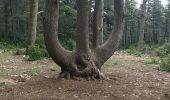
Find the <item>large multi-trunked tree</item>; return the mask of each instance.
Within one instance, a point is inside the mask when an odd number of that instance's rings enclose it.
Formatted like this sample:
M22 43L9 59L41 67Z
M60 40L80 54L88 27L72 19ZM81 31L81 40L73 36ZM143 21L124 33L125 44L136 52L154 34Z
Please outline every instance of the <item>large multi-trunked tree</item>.
M99 23L96 21L99 21L100 13L93 13L97 15L95 15L94 22L96 26L92 28L96 31L92 31L94 32L93 43L93 47L90 48L89 43L89 15L90 9L89 4L89 0L76 0L77 14L77 20L76 41L76 46L75 50L71 51L67 50L61 46L59 42L58 35L58 31L59 9L59 0L46 0L46 7L44 21L44 31L45 43L48 51L51 57L55 62L57 64L61 67L61 70L60 77L65 78L69 78L67 79L78 77L90 79L100 79L104 77L101 73L101 68L104 63L110 58L115 51L118 46L123 33L124 21L124 0L113 0L114 2L114 22L113 20L114 25L113 30L110 34L108 40L103 43L104 44L99 45ZM100 5L98 5L101 0L95 0L95 6L99 7L95 7L94 11L98 11L99 8L100 10Z

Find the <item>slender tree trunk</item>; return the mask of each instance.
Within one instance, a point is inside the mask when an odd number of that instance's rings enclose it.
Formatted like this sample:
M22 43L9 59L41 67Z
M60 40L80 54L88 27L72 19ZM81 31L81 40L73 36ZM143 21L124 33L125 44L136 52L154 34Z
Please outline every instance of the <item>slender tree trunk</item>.
M103 31L104 25L104 19L103 21L104 17L104 0L101 0L101 4L100 13L100 29L99 34L100 32L99 39L99 43L101 46L104 41L104 35Z
M5 17L4 15L5 21L5 34L3 38L8 38L9 30L9 7L8 9L9 5L6 0L5 2L4 0L4 11Z
M93 20L94 24L93 26L94 26L93 31L94 35L93 33L93 47L95 48L102 44L103 42L103 18L104 14L103 16L104 12L104 0L95 0L95 4L94 15L94 22Z
M36 32L37 24L37 20L38 6L38 1L40 0L30 0L30 12L29 23L28 38L28 48L34 45L36 40L36 34L37 30Z
M114 28L111 33L108 40L102 45L101 46L97 48L96 53L97 51L96 55L97 53L96 57L97 55L97 61L98 61L100 66L102 66L113 54L117 49L122 38L124 27L124 21L125 23L124 18L124 0L114 0L114 24L113 22Z
M145 18L146 14L146 6L147 0L143 0L143 4L141 4L141 8L140 19L139 18L140 22L139 25L140 23L139 28L139 39L138 46L138 50L142 50L144 46L145 42L144 41L144 32L145 20L146 16Z

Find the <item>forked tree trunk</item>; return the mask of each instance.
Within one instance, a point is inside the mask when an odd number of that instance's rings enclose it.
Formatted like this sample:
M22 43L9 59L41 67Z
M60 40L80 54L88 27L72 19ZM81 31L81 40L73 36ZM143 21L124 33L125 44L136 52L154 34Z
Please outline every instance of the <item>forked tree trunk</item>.
M111 32L111 35L107 42L100 46L100 45L96 46L96 48L91 49L89 46L89 9L90 11L89 4L89 0L76 0L77 8L77 21L76 42L76 47L75 51L69 51L63 48L60 44L58 38L58 28L59 8L59 0L46 0L46 8L44 22L44 31L45 43L48 51L53 60L61 67L61 71L60 76L64 78L70 78L79 77L91 79L98 79L103 78L102 74L101 73L101 67L105 62L107 60L110 58L118 45L122 35L124 19L123 16L123 0L114 0L115 8L115 19L114 23L115 27L114 26L114 31Z
M143 0L143 4L141 4L141 9L140 13L141 12L140 17L140 21L139 25L140 23L139 32L140 32L139 35L138 50L142 50L144 46L145 42L144 41L144 30L146 15L146 6L147 0Z

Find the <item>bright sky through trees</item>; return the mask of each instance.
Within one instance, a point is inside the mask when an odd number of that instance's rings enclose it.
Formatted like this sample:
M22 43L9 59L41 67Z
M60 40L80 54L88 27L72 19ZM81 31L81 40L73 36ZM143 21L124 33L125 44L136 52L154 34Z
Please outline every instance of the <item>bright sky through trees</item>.
M161 2L165 7L167 5L168 1L169 0L161 0ZM134 0L139 4L141 4L142 0Z

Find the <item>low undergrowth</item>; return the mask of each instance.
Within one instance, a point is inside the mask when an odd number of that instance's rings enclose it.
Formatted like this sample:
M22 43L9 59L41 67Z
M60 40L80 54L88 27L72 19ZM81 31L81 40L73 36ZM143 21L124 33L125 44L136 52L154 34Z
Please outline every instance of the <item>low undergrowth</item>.
M159 64L161 69L164 71L166 71L170 72L170 43L166 43L162 45L152 45L154 46L145 45L142 51L137 50L134 46L131 47L126 50L126 51L128 54L140 57L144 54L146 54L150 55L150 59L147 61L145 62L148 64Z
M44 59L42 58L48 57L48 53L47 52L44 48L40 47L41 46L37 44L33 46L27 50L27 54L29 57L28 61L29 60L32 61L39 60Z

